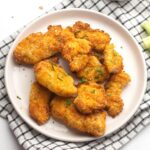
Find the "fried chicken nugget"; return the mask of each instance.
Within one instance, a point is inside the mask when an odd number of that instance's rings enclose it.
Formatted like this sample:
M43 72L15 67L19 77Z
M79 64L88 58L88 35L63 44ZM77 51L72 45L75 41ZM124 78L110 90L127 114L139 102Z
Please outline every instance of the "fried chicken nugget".
M85 68L78 72L77 71L77 76L85 79L89 81L98 82L102 82L108 78L109 74L107 70L104 65L101 64L96 56L89 56L87 66L86 64Z
M87 60L86 61L87 57L87 54L89 54L91 50L91 46L90 42L84 39L79 39L73 38L75 39L70 40L67 42L65 44L62 51L62 55L69 63L71 71L78 71L82 69L86 66ZM83 59L80 63L80 61L83 57Z
M49 31L44 34L40 32L36 33L33 33L28 36L19 43L16 47L13 53L13 55L17 63L22 64L27 64L31 65L35 64L40 61L44 59L48 58L59 52L62 48L62 44L60 40L59 39L59 35L61 30L62 30L61 26L49 26Z
M102 52L107 44L109 44L109 43L111 39L108 33L105 33L104 31L97 29L92 29L89 24L81 22L82 21L77 21L73 26L71 29L72 29L72 32L74 32L76 38L86 39L87 40L91 42L92 44L92 48L99 52Z
M86 41L88 40L82 39L76 39L66 42L66 44L65 44L63 49L62 52L63 57L70 62L71 62L74 57L78 55L86 54L90 53L91 49L90 42Z
M103 110L106 106L107 101L106 98L105 89L101 85L94 83L90 82L92 83L87 83L81 84L78 88L78 96L75 98L74 103L76 107L78 110L79 111L84 114L90 114L94 112L96 112L100 110Z
M71 72L72 71L74 71L78 72L84 68L88 62L88 57L90 56L86 55L78 55L72 58L74 59L70 62L69 66L70 65Z
M131 80L129 75L125 72L123 71L117 74L114 74L110 79L106 85L107 102L107 111L110 116L114 117L116 116L122 111L123 107L124 103L123 105L123 100L121 98L121 93L123 89L130 81Z
M104 52L104 64L108 70L110 74L111 73L119 73L122 69L123 71L123 60L121 56L122 55L118 55L120 54L114 50L114 45L112 44L110 44L106 46Z
M32 118L40 125L46 123L48 120L50 116L49 103L52 95L50 91L49 91L45 88L40 85L36 82L35 81L32 85L30 94L29 107L29 113L31 117Z
M39 83L51 91L60 96L62 96L66 97L71 96L77 93L77 89L74 85L74 81L72 77L67 74L62 67L61 67L57 64L56 64L50 60L45 60L40 62L34 67L35 73L36 78Z
M104 134L106 126L106 113L102 111L103 112L100 112L88 115L84 115L79 113L75 108L72 102L71 101L73 101L73 99L71 99L70 98L70 103L64 98L60 97L56 97L52 100L50 110L51 108L52 116L57 119L58 119L63 122L68 126L77 130L81 132L90 134L94 136L101 136Z

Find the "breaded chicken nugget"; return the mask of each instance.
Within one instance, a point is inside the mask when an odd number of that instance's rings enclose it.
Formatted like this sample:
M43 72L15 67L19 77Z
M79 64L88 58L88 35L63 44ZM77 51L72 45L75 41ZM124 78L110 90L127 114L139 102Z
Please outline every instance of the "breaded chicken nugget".
M79 111L84 114L88 114L99 111L99 110L103 110L106 106L107 101L106 98L105 90L104 90L103 86L102 86L98 84L94 83L90 82L92 83L87 83L81 84L78 88L78 96L75 98L74 103L76 107L78 110Z
M121 93L123 89L130 81L130 76L125 72L123 71L117 74L114 74L110 79L106 85L107 102L107 111L110 116L114 117L118 115L122 110L123 109L123 105L124 105L122 100L121 97Z
M51 91L60 96L62 96L66 97L71 96L77 93L77 89L74 85L74 81L72 77L67 74L62 67L61 67L57 64L56 64L50 60L45 60L40 62L34 67L35 73L36 78L39 83Z
M63 45L61 41L60 42L60 37L59 35L62 29L61 26L49 26L48 30L49 31L44 34L39 32L37 33L33 33L28 36L19 43L16 47L13 54L15 59L17 63L22 64L34 64L44 59L48 58L53 55L57 53L62 49L62 45Z
M112 86L113 83L114 85L114 83L118 85L118 89L119 88L122 90L131 80L130 76L124 71L120 71L122 72L112 75L112 76L109 81L106 85L106 88L108 88Z
M111 40L109 34L104 32L104 31L97 29L92 29L89 24L81 22L82 21L79 21L75 23L72 28L72 32L74 32L76 38L86 39L87 40L91 42L92 44L92 48L99 52L103 51L104 50L106 45L109 44L110 40Z
M50 116L49 104L51 96L52 96L51 92L49 91L45 88L40 85L36 82L35 81L32 85L30 94L29 107L29 113L31 117L32 118L40 125L46 123L48 120Z
M60 97L56 97L52 100L50 110L51 108L52 116L57 119L58 119L63 122L70 127L75 129L84 133L86 133L90 134L94 136L101 136L104 134L106 126L106 113L104 112L100 112L88 115L84 115L79 113L75 108L72 102L74 100L72 99L67 99Z
M104 52L104 64L108 70L110 74L111 73L116 73L120 72L123 68L123 60L121 56L122 55L118 55L120 54L114 50L114 45L112 44L110 44L106 46Z
M63 48L62 52L62 56L67 60L70 62L71 62L74 57L78 55L87 54L91 51L90 41L89 43L87 40L83 39L74 39L72 40L71 40L67 42L66 43Z
M89 56L87 55L83 55L85 54L81 55L78 55L74 57L73 58L73 59L69 64L71 71L75 71L78 72L84 68L85 68L86 64L87 64L89 59L88 60Z
M49 25L47 29L48 29L47 33L46 34L55 36L59 36L61 33L63 29L61 26L62 25Z
M77 72L85 67L88 61L87 58L88 60L88 55L86 54L89 54L91 50L91 47L90 42L84 39L78 39L74 38L74 39L67 41L64 46L62 51L62 55L69 63L69 64L71 71L75 71Z
M66 28L62 30L60 36L62 42L65 43L68 41L70 41L74 39L75 39L74 33L72 32L71 31L69 28Z
M88 62L84 69L80 70L82 71L77 72L78 77L84 78L85 79L89 81L100 82L102 82L107 79L109 75L107 70L104 65L102 65L99 61L97 57L93 56L89 56Z

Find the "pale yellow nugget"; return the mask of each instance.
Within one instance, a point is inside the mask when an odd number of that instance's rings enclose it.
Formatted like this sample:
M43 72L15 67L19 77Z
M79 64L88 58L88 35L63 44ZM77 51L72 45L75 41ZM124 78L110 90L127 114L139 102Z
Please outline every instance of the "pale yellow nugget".
M35 75L38 82L45 87L56 94L60 96L62 96L66 97L71 96L77 93L77 89L74 85L74 81L72 77L65 72L63 68L53 62L49 60L44 60L46 61L42 61L37 64L34 69L35 71Z

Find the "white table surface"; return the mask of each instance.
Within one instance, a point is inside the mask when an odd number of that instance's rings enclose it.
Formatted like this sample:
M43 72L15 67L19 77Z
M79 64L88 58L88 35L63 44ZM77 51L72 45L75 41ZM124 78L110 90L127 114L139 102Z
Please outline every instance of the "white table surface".
M10 34L12 33L38 16L48 10L53 6L63 0L4 0L0 0L0 17L1 21L0 26L0 40L1 40L6 37ZM2 118L0 118L0 149L3 150L23 150L23 148L19 145L11 131L8 126L7 121ZM121 149L126 150L134 150L132 149L141 150L147 150L149 149L150 141L150 126L148 126L137 136L130 142Z

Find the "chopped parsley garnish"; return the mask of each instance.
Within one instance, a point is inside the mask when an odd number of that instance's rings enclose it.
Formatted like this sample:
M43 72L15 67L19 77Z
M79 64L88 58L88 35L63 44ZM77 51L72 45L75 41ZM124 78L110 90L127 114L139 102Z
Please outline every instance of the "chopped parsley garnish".
M85 78L81 78L79 82L82 83L87 82L87 79Z
M76 35L81 32L80 31L80 30L79 30L75 32L75 36Z
M112 94L107 94L107 96L112 96Z
M95 92L95 90L93 90L90 92L94 94Z
M84 35L80 38L83 39L88 39L88 36L86 35Z
M94 55L99 58L99 54L95 52Z
M71 99L66 99L66 105L69 106L70 106L72 102Z
M103 69L102 71L99 67L98 69L97 67L96 72L101 76L105 75L104 74Z
M114 52L114 56L117 56L118 54L115 50Z
M54 65L55 64L51 63L52 67L52 70L55 71Z
M58 80L63 81L63 79L58 76L57 75L57 79L60 79Z
M17 99L21 100L22 99L18 96L17 95Z

